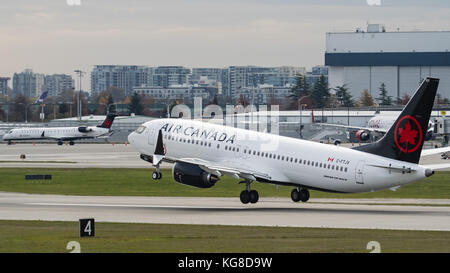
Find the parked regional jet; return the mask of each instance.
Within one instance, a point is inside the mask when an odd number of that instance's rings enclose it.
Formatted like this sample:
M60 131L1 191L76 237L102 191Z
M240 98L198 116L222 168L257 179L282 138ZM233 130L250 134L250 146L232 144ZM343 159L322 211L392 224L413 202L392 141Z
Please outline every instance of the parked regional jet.
M58 145L62 145L64 141L69 141L69 145L74 145L74 140L103 137L107 137L112 134L111 127L116 114L109 114L101 125L95 126L66 127L54 127L48 128L44 127L32 128L17 128L11 130L3 136L3 140L8 142L9 145L13 141L28 140L33 140L52 139L58 141Z
M450 164L444 164L424 166L418 165L439 80L434 78L427 78L420 86L395 122L381 140L375 143L353 148L348 148L231 127L184 119L162 119L146 122L128 136L129 141L140 153L142 159L152 163L157 169L152 175L153 179L161 179L160 162L174 163L172 171L173 178L180 183L201 188L209 188L215 185L223 174L242 179L247 188L240 193L241 203L256 203L259 198L258 192L250 189L250 184L254 181L294 187L291 193L292 200L306 202L309 198L309 189L340 193L351 193L368 192L398 187L433 175L436 169L449 168Z

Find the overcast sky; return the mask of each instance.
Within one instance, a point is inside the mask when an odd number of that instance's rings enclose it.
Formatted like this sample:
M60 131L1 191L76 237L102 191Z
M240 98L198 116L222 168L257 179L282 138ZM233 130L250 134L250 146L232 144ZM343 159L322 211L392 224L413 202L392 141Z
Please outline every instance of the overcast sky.
M377 0L92 0L82 0L80 5L69 5L80 0L2 0L0 10L0 47L1 53L0 76L12 77L14 72L19 72L31 67L35 72L48 74L63 73L74 75L73 70L82 69L88 73L83 85L89 85L89 74L95 64L120 64L157 66L162 65L180 65L190 67L223 67L234 65L280 66L285 65L304 66L308 69L315 65L324 63L325 33L336 31L353 31L357 27L365 28L368 22L385 24L387 31L404 30L450 30L450 0L381 0L381 6L370 6L366 3Z

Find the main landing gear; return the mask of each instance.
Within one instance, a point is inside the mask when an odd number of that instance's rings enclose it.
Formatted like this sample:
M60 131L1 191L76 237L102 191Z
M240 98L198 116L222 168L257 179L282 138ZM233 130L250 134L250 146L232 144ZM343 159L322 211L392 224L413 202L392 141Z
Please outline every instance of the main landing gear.
M257 203L259 199L259 195L257 191L255 190L251 190L250 187L251 181L243 181L239 183L246 183L246 189L241 192L240 197L240 201L244 204L252 203L253 204Z
M297 189L293 189L291 193L291 197L294 202L300 202L298 201L307 202L309 199L310 195L308 190L304 188L295 188Z

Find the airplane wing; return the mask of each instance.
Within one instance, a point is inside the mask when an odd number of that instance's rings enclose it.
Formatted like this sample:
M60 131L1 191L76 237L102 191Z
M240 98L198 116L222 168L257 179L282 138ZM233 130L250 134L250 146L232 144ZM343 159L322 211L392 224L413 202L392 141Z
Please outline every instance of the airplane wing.
M164 157L162 160L169 162L182 162L197 165L204 170L215 175L220 176L227 175L233 177L237 179L241 178L256 181L258 177L267 180L271 180L274 178L269 174L255 171L242 167L232 166L232 162L215 162L207 161L197 158L176 158Z
M386 133L388 129L376 128L362 127L345 125L339 124L320 123L318 123L314 124L317 125L327 127L333 127L349 129L356 130L363 130L373 132L382 133Z
M448 147L438 148L432 149L428 149L422 150L421 155L422 156L427 156L442 153L449 152L450 150L450 146Z
M49 139L65 141L77 140L84 139L88 139L95 138L91 136L81 137L72 137L66 136L68 137L60 136L56 137L52 136L46 136L45 138Z

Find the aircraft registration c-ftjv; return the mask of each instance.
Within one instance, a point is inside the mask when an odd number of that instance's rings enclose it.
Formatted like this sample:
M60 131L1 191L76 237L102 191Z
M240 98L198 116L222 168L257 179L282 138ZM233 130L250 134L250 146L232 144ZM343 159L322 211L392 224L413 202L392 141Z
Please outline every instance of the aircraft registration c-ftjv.
M434 174L434 169L449 168L450 164L444 164L423 166L418 165L439 80L434 78L426 78L388 131L378 142L354 148L348 148L231 127L184 119L162 119L146 122L128 136L128 140L140 153L142 159L152 163L157 169L152 175L153 179L161 179L160 167L161 162L175 163L172 170L173 177L177 182L201 188L209 188L215 185L223 174L242 179L246 187L240 194L241 203L256 203L259 198L258 192L250 189L250 184L254 181L294 187L291 193L292 200L306 202L309 198L309 189L340 193L353 193L368 192L391 188L395 189L402 185L420 180Z
M107 137L112 134L111 127L116 116L116 114L108 114L102 124L97 126L62 127L55 127L19 128L11 130L3 136L3 140L8 142L10 145L12 141L29 140L33 140L52 139L58 141L58 145L62 145L64 141L69 141L69 145L74 145L74 140L103 137Z

